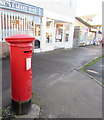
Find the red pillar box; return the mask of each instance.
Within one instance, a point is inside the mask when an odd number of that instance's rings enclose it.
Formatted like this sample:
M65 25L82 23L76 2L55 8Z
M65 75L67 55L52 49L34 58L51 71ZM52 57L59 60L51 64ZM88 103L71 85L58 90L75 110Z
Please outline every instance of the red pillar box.
M31 107L32 88L32 65L31 67L32 59L32 43L35 39L35 38L28 35L25 35L22 34L18 35L14 35L7 38L6 37L6 41L10 43L10 59L11 75L11 87L12 93L12 110L18 114L27 114L29 111Z

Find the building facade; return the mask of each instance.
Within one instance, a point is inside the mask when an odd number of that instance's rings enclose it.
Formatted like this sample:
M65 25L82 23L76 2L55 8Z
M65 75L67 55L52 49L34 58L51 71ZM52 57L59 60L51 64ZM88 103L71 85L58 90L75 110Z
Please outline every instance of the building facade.
M2 47L2 53L4 54L8 54L8 45L5 41L5 38L12 35L17 34L27 34L35 37L37 39L36 40L33 44L34 48L33 52L41 52L50 51L59 48L72 48L73 44L73 38L74 26L75 16L76 0L51 0L53 1L47 0L36 0L29 2L31 1L25 0L15 0L0 0L0 43L0 47Z
M93 23L94 23L93 18L95 15L90 15L86 16L76 17L75 26L74 28L73 47L75 47L89 45L93 44L98 45L99 45L102 38L101 26L103 25L96 23L98 24L92 24L89 22L87 21L91 20L92 22Z

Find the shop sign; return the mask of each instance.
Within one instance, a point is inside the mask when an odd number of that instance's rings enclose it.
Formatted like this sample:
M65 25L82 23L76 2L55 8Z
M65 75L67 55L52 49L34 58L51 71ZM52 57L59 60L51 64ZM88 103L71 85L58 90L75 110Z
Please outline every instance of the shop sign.
M18 11L27 13L36 15L41 16L43 16L43 9L39 7L34 6L20 2L8 0L0 0L0 8L8 9Z

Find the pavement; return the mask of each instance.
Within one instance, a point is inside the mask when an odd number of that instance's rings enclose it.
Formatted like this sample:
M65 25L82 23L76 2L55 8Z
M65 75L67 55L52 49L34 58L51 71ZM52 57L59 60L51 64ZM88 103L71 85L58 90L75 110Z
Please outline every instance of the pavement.
M41 107L40 119L41 118L102 118L102 86L100 85L95 81L86 75L77 70L80 66L81 67L102 55L102 50L101 46L85 46L87 47L82 47L70 49L65 49L67 50L61 49L50 52L40 53L33 54L33 61L32 65L33 71L33 83L32 81L33 89L33 102ZM2 88L3 92L2 93L2 101L3 107L9 106L7 105L10 104L10 95L11 97L10 89L10 85L9 56L8 58L2 60Z

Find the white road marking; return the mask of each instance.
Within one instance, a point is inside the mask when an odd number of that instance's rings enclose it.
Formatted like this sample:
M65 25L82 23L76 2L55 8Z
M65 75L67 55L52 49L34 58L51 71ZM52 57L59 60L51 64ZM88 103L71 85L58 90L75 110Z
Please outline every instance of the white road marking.
M88 70L86 71L91 72L97 74L101 74L97 72L92 70Z

